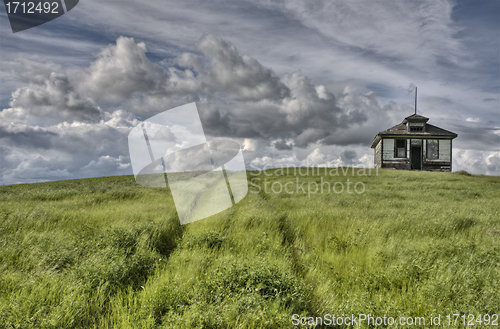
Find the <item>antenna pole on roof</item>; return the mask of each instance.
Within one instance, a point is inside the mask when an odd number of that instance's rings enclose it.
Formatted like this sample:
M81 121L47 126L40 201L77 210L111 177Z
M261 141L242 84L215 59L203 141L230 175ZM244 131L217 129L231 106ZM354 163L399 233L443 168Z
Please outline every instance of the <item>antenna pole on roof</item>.
M417 87L415 87L415 116L417 113Z

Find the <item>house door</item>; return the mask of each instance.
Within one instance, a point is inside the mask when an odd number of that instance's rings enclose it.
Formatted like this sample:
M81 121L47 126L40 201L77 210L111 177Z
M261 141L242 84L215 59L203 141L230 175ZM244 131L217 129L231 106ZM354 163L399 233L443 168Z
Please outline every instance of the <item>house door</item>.
M411 169L416 170L421 170L421 146L412 146L411 149Z

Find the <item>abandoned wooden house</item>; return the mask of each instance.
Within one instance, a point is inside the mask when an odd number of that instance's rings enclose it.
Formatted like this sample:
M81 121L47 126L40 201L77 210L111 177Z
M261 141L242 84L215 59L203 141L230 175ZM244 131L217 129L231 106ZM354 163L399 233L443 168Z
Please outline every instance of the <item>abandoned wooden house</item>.
M412 170L445 171L451 171L452 167L452 140L457 137L457 134L427 123L429 119L415 113L405 118L402 123L377 134L371 146L374 150L374 156L375 168L388 168Z

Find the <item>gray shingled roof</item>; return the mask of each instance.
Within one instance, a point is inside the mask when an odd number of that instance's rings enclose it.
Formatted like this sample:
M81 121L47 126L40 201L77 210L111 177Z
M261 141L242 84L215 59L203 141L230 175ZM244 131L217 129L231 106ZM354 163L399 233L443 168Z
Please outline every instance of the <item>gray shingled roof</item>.
M395 126L384 131L378 133L375 137L371 146L373 148L375 147L382 136L392 136L419 137L432 138L430 137L447 138L455 139L458 135L452 132L446 130L427 123L425 123L425 131L419 131L409 132L405 123L407 119L424 119L428 119L426 118L415 114L411 116L404 119L406 120ZM420 117L421 118L416 118L416 116Z

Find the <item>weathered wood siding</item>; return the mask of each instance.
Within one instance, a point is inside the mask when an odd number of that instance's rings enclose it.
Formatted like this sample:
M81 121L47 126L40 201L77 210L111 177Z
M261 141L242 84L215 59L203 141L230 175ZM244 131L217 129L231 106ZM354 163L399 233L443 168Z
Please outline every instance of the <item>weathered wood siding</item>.
M439 141L439 160L441 161L445 161L449 162L451 159L451 140L447 139L442 139L440 140Z
M383 155L382 168L401 169L409 169L409 140L407 140L406 154L406 158L399 158L395 157L395 149L394 151L395 144L395 140L392 138L386 138L382 139L383 143Z
M382 167L382 168L395 169L400 169L409 170L410 168L410 163L408 159L401 158L403 159L401 160L392 161L386 162L384 160Z
M431 171L443 171L447 172L451 171L451 163L442 161L443 162L431 161L423 161L423 165L422 170Z
M387 160L399 160L396 158L394 158L394 139L390 138L384 138L383 140L382 138L383 146L383 160L384 162Z
M423 170L432 171L451 171L451 140L447 139L439 139L439 155L438 159L426 159L426 143L424 143L424 153Z
M451 140L445 139L440 139L439 142L439 152L438 159L427 159L427 143L424 139L423 148L424 161L435 162L449 162L451 159L451 152L450 154L451 146Z

